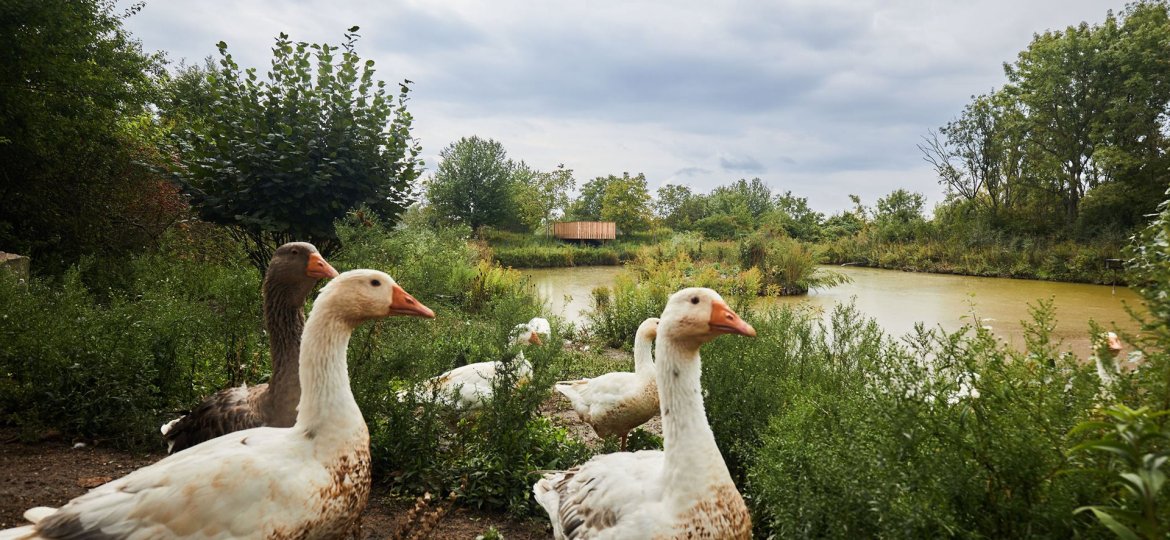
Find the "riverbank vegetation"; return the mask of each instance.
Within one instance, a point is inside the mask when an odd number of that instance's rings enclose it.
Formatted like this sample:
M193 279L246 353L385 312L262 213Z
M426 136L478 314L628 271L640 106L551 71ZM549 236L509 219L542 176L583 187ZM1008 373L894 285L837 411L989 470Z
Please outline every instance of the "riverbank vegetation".
M0 7L0 30L13 60L0 76L0 160L8 165L0 214L0 245L33 255L33 275L0 274L0 422L33 439L47 433L131 449L161 448L158 426L222 387L263 382L270 372L259 285L265 250L293 235L318 241L338 270L369 266L386 271L438 314L436 320L388 320L368 325L354 334L348 354L353 390L370 429L375 482L401 497L453 493L456 503L534 517L530 487L538 470L570 467L609 447L588 445L547 415L553 381L631 367L598 351L627 344L640 320L659 313L666 294L685 285L714 286L758 331L757 339L718 339L704 349L703 390L710 422L760 537L1161 537L1170 525L1164 486L1170 401L1170 208L1150 206L1166 198L1165 73L1170 22L1165 2L1139 2L1101 24L1039 35L1010 70L1010 86L976 100L929 148L953 194L928 220L921 195L902 190L827 218L791 192L775 193L760 179L741 179L704 194L668 184L651 197L643 174L623 174L591 179L572 200L573 174L563 167L544 172L507 159L500 144L469 137L448 147L434 176L420 181L406 82L390 95L358 53L355 27L338 48L277 37L271 76L239 70L222 44L219 62L165 72L161 57L142 53L108 2L51 1ZM818 260L900 268L1092 281L1114 279L1101 265L1107 257L1126 261L1122 275L1147 303L1140 334L1122 336L1138 361L1115 360L1102 345L1094 358L1077 358L1051 336L1058 314L1043 300L1034 304L1023 351L1004 344L976 321L953 333L923 326L908 336L891 336L847 304L826 320L796 307L759 309L751 300L761 294L796 294L839 278L816 272ZM514 266L538 263L628 262L614 290L597 291L589 326L576 328L554 318L548 343L523 350L534 371L523 385L507 369L485 410L466 417L402 390L459 364L516 358L508 333L545 309ZM598 248L560 246L539 234L558 215L617 221L622 242ZM1053 100L1055 86L1100 99L1091 109ZM467 171L486 156L501 166L492 183ZM1091 144L1055 153L1056 132L1077 134ZM1075 125L1053 124L1052 110L1079 111ZM327 86L321 93L285 92L308 79ZM93 98L82 101L43 88L71 88ZM286 213L272 204L296 205L309 193L317 200ZM483 201L513 205L505 212L488 212ZM41 30L17 33L13 20ZM1076 58L1084 70L1061 67Z

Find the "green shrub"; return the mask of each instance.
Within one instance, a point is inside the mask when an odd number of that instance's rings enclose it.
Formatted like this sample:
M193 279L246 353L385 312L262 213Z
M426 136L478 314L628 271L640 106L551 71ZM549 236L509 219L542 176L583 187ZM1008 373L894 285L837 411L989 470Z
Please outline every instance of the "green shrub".
M820 258L819 250L799 241L764 230L752 235L740 242L740 266L744 268L757 268L762 273L764 289L760 292L778 295L795 295L806 294L811 287L829 287L848 282L849 278L842 274L822 269L818 266Z
M408 391L400 400L395 391L414 387L414 383L464 363L513 359L516 351L506 346L514 321L528 321L530 307L509 305L492 310L485 318L437 318L432 321L383 321L356 335L350 350L355 395L371 429L371 444L377 480L387 482L395 492L406 495L456 491L462 504L527 514L535 509L530 492L534 470L566 468L589 458L589 449L539 415L539 408L559 375L551 369L562 353L558 332L544 346L525 348L525 358L534 366L532 379L518 386L515 370L505 369L495 382L492 399L484 409L465 418L428 396L417 396Z
M1146 539L1164 538L1170 529L1170 505L1166 504L1162 494L1166 479L1166 465L1170 455L1170 429L1164 419L1168 411L1153 412L1147 407L1132 409L1123 405L1116 405L1104 410L1105 419L1083 422L1073 431L1095 437L1072 448L1069 453L1080 456L1095 452L1099 456L1089 455L1085 456L1090 463L1096 462L1096 476L1111 480L1116 487L1111 503L1088 506L1077 509L1077 513L1091 512L1096 519L1119 538Z
M952 334L920 328L898 345L849 307L838 307L825 328L816 320L779 311L751 320L761 335L755 340L718 340L705 350L704 383L716 438L750 496L762 535L781 537L1070 537L1085 533L1087 522L1071 512L1102 492L1103 486L1087 478L1064 474L1071 464L1065 454L1069 429L1088 416L1099 387L1090 367L1059 351L1049 334L1053 321L1050 304L1040 303L1028 328L1027 353L1014 351L983 329L968 328Z
M262 380L267 373L267 347L262 338L258 273L242 260L230 266L190 260L164 253L133 257L122 266L128 290L105 290L101 301L81 283L89 265L84 262L55 281L35 278L26 286L16 284L8 273L0 272L0 303L6 307L0 321L0 399L4 422L17 425L27 433L53 428L70 437L101 438L122 446L137 446L158 441L158 426L204 396L230 384Z

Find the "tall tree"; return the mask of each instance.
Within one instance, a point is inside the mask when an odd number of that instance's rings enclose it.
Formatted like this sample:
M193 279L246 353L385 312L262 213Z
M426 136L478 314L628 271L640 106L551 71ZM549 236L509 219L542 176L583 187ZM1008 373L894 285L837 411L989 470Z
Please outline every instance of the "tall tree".
M274 56L265 81L257 77L254 69L241 70L227 50L227 43L219 42L220 69L209 81L213 98L206 122L180 132L181 167L178 173L203 219L228 226L246 245L253 263L263 271L275 247L290 240L309 240L327 253L339 246L333 223L351 209L366 204L387 219L395 219L414 199L414 181L419 173L419 147L410 134L412 118L405 108L409 81L400 84L397 99L387 94L384 81L374 79L374 61L362 61L356 52L357 26L350 28L340 48L326 44L292 43L286 34L280 34L273 49Z
M463 138L451 144L440 153L440 161L437 170L427 184L427 198L439 216L451 221L464 223L475 229L485 226L502 226L512 217L512 176L515 166L507 157L506 151L498 141L473 136Z
M623 177L610 176L606 184L605 190L601 203L601 219L609 221L614 221L617 229L623 234L628 234L645 230L650 226L650 205L651 197L648 190L646 178L640 173L636 176L631 177L628 173L623 173Z
M1103 121L1097 123L1094 132L1096 142L1093 159L1106 179L1117 184L1112 205L1097 204L1096 211L1116 221L1121 228L1129 230L1148 219L1170 184L1170 131L1167 120L1170 115L1170 63L1164 59L1170 58L1170 10L1164 1L1131 3L1123 14L1123 22L1119 25L1109 19L1100 29L1105 47L1102 64L1109 67L1102 75L1103 85L1110 90Z
M123 27L124 15L116 13L114 1L18 0L0 3L0 142L0 247L33 256L35 272L56 273L86 255L115 256L152 244L175 211L158 205L180 205L162 178L143 165L161 161L151 139L155 137L146 107L154 92L153 78L161 72L161 58L143 53L140 46Z
M1108 92L1102 85L1102 35L1085 22L1062 32L1048 32L1036 36L1026 50L1020 53L1016 63L1004 67L1010 83L1006 90L1014 94L1027 112L1029 141L1038 152L1029 160L1033 177L1059 197L1065 220L1069 223L1075 222L1081 199L1099 180L1098 171L1093 166L1092 159L1096 142L1093 136L1094 125L1100 119L1108 100Z
M551 172L537 171L522 162L516 166L512 179L513 193L513 205L521 222L530 230L535 230L541 227L547 227L558 212L565 210L569 202L569 193L575 186L573 171L562 164Z
M655 205L656 213L666 226L678 230L689 230L695 223L706 216L706 205L705 196L693 193L689 187L675 184L665 184L658 189Z
M596 221L601 220L602 204L608 184L617 177L611 175L604 177L597 177L586 182L582 187L580 194L569 207L568 216L573 219L587 221Z

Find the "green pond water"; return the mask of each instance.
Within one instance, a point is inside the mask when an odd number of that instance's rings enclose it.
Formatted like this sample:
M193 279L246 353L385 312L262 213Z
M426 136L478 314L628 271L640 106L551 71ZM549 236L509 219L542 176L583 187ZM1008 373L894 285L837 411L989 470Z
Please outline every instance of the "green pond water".
M843 273L852 279L851 283L813 291L807 296L760 299L781 304L806 304L827 314L837 303L854 301L861 312L875 319L890 334L900 336L912 331L916 322L953 331L976 320L1016 347L1024 344L1021 320L1029 319L1028 306L1040 299L1053 298L1058 322L1054 332L1066 348L1083 357L1089 354L1088 320L1092 319L1108 328L1115 326L1134 333L1138 326L1125 310L1125 304L1141 307L1140 298L1128 288L1027 280L916 273L865 268L826 266L825 269ZM612 284L621 267L574 267L549 269L523 269L550 308L550 312L580 326L587 323L583 315L591 306L591 289Z

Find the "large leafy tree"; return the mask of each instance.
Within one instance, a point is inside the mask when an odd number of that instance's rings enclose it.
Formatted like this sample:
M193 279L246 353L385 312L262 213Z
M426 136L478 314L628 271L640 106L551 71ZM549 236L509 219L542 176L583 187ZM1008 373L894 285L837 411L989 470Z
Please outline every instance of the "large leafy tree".
M0 3L0 131L0 248L33 256L35 272L57 273L83 256L113 257L149 246L182 208L179 199L147 165L160 159L152 143L154 129L145 110L154 92L153 77L160 72L160 57L143 54L141 47L123 28L123 14L115 13L114 1L16 0Z
M636 177L624 172L622 177L610 176L605 185L605 190L601 202L601 219L608 221L614 221L617 229L623 234L627 234L645 230L649 227L651 215L650 208L651 197L648 190L646 178L640 172Z
M693 227L694 223L706 217L706 202L704 194L694 194L689 187L675 184L665 184L658 189L655 205L656 212L666 226L678 230L688 230Z
M715 188L706 199L710 214L725 214L733 216L740 222L752 225L758 224L761 217L773 209L772 193L767 184L757 177L750 180L741 179L733 183Z
M1148 218L1170 181L1170 149L1167 125L1170 105L1170 51L1170 10L1164 0L1131 3L1119 17L1109 13L1102 24L1085 23L1037 35L1014 62L1004 66L1010 84L987 95L976 96L957 118L930 136L921 148L951 196L946 212L963 231L973 218L1015 232L1092 235L1132 231Z
M442 150L437 170L427 183L426 191L427 199L440 219L467 224L474 230L484 226L503 226L513 219L512 196L512 183L516 165L508 159L503 145L498 141L473 136L462 138Z
M413 182L420 172L419 147L410 134L412 118L405 108L410 80L399 84L397 98L387 93L385 81L376 80L373 60L362 61L355 50L358 27L352 27L340 47L323 44L294 43L283 33L276 39L271 67L263 80L251 69L241 70L222 41L219 45L219 69L208 80L212 101L203 121L178 133L181 164L178 174L203 219L228 226L246 245L254 265L263 270L276 246L291 240L308 240L327 253L339 246L333 222L358 205L367 205L387 219L394 219L415 199Z
M608 184L616 177L612 176L597 177L588 181L583 185L580 193L567 212L568 217L578 220L591 221L601 220L602 204Z
M565 210L569 203L569 193L575 186L573 171L562 164L552 171L541 171L533 169L522 162L515 167L512 180L513 204L519 221L530 230L548 226L557 213Z

